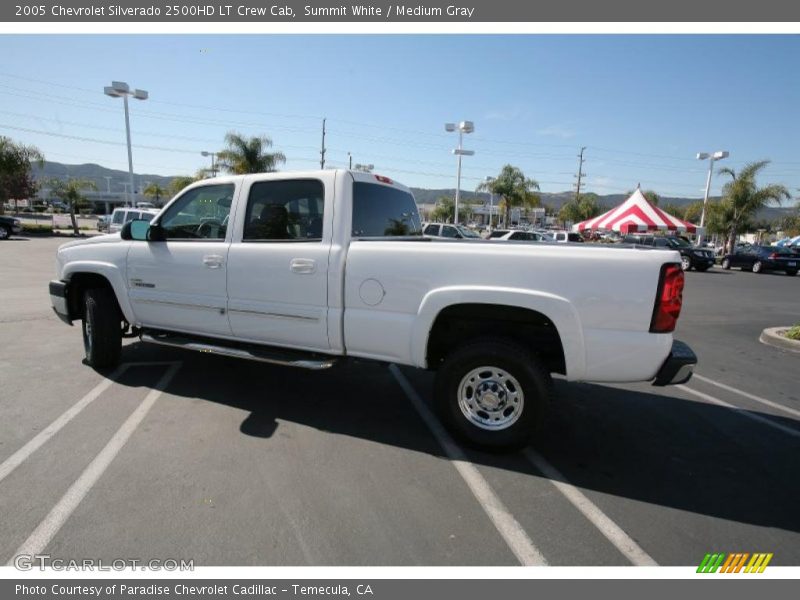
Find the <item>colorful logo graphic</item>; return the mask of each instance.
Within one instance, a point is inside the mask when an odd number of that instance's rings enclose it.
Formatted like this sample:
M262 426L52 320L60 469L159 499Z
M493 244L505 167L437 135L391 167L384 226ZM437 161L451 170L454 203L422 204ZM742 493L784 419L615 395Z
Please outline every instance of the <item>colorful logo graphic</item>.
M707 553L697 569L697 573L737 573L741 572L746 573L763 573L773 556L773 553Z

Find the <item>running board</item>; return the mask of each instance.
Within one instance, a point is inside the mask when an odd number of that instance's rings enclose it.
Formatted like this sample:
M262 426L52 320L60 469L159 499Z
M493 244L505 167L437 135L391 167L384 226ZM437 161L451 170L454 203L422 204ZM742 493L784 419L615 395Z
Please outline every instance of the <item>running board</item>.
M214 341L188 337L170 333L149 331L140 333L139 339L143 342L243 359L272 364L314 370L323 370L331 367L337 362L335 358L315 359L301 358L301 353L277 348L268 348L251 345L238 344L229 346L220 345L218 339Z

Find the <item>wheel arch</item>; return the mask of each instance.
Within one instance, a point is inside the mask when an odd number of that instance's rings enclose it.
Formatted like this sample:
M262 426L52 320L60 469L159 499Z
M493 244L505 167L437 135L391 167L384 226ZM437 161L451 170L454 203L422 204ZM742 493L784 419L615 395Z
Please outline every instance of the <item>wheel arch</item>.
M411 356L416 366L435 369L443 357L443 351L466 340L487 335L505 334L546 358L552 372L562 372L570 379L579 379L585 371L585 354L582 327L575 309L567 299L551 294L514 288L452 287L431 291L423 299L413 328L411 342ZM469 323L454 334L444 326L453 320ZM551 344L545 350L535 345L537 341Z
M123 279L117 267L113 265L104 263L83 263L67 265L61 278L69 283L67 302L70 316L75 319L82 318L83 310L82 301L85 290L92 288L105 287L110 289L114 294L123 317L130 323L134 323L134 316L130 304L128 303L126 290Z

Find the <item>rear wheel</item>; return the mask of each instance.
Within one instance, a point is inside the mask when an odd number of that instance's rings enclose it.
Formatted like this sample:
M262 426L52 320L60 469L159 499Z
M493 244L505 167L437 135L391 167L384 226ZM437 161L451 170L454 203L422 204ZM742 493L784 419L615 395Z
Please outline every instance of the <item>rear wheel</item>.
M789 269L791 270L786 270L786 274L790 276L795 276L798 272L798 270L794 269Z
M11 235L11 231L9 228L4 225L0 225L0 240L4 240L9 239Z
M726 270L729 270L731 267L730 261L728 258L724 258L721 263L721 267Z
M447 427L462 440L489 450L507 450L521 447L530 443L543 419L545 409L551 393L551 378L538 359L523 347L509 340L498 338L485 338L458 349L446 358L437 375L436 386L436 409Z
M753 263L752 268L752 272L754 273L758 273L762 272L763 265L762 265L761 261L757 261Z
M121 319L115 295L109 288L94 288L86 291L84 297L84 315L82 323L82 329L86 363L91 366L96 368L113 367L119 362L121 351L122 329Z

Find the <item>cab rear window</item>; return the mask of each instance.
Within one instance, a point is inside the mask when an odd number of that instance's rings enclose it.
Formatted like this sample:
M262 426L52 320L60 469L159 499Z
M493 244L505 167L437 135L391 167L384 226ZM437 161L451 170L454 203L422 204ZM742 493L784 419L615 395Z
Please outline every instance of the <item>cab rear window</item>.
M353 193L352 237L359 238L422 236L421 223L415 201L411 194L402 190L388 186L363 182L353 182Z

